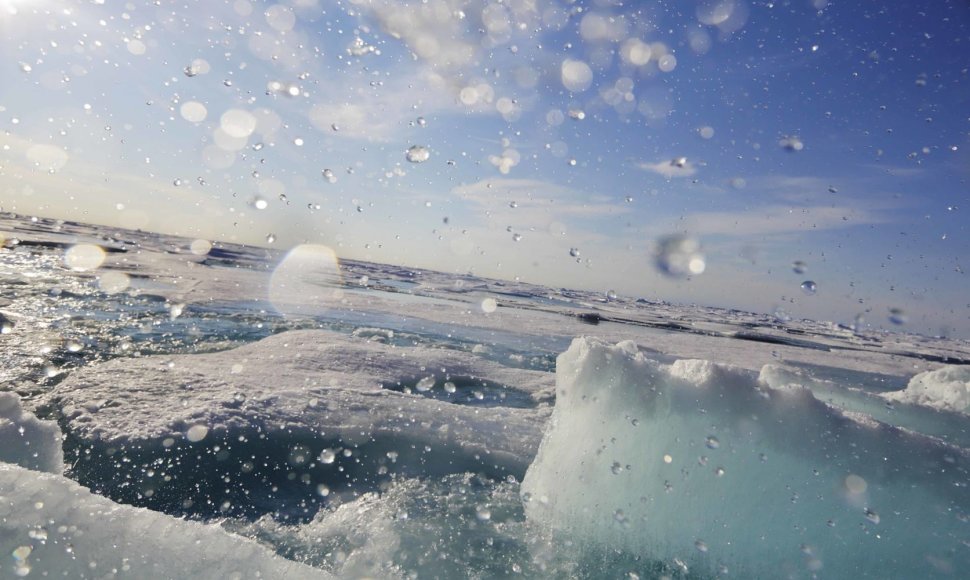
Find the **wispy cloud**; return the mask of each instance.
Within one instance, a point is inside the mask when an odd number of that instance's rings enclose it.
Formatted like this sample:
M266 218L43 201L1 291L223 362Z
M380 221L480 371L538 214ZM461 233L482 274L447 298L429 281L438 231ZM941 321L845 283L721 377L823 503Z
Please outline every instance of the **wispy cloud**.
M674 158L674 159L652 163L644 162L638 163L636 166L640 169L658 174L668 179L688 177L694 175L697 171L696 165L684 158Z
M700 212L687 215L683 218L683 227L693 235L742 237L830 230L873 224L889 223L892 219L880 212L843 205L835 206L819 206L797 207L772 205L757 208L732 211Z
M601 195L592 195L551 182L531 179L495 178L459 186L452 189L452 194L504 220L512 219L518 223L526 222L547 223L552 220L579 219L626 214L631 210L620 202Z

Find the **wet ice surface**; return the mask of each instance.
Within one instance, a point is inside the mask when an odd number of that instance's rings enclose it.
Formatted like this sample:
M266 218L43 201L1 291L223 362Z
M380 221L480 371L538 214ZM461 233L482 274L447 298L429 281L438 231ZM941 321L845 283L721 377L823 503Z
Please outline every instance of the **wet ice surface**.
M6 216L0 223L6 243L0 254L4 348L0 355L3 384L24 396L24 408L57 422L63 432L66 475L107 500L50 475L42 489L106 510L112 501L152 509L152 517L182 516L208 523L203 540L216 548L243 534L283 556L343 577L569 576L715 577L729 572L801 577L817 574L877 576L894 566L930 577L957 577L969 564L966 388L967 341L860 332L812 320L778 323L772 316L663 303L343 260L317 245L289 253L216 243L205 253L190 239ZM100 268L69 270L64 254L79 243L105 248ZM14 510L1 526L22 546L32 545L30 511ZM571 351L555 361L582 334L601 338L584 344L604 360ZM37 477L8 467L3 482ZM10 484L2 493L6 501L27 501ZM583 402L563 397L562 389L584 394ZM127 575L145 577L145 568L134 567Z

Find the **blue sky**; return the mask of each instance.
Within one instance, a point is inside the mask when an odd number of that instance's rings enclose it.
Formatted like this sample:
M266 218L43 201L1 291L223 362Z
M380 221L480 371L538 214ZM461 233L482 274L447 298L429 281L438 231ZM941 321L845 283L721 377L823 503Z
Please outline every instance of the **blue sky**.
M963 2L827 2L823 0L666 2L432 1L165 2L0 0L0 205L4 210L170 232L207 239L264 244L270 233L281 248L307 241L331 246L340 256L678 301L738 308L848 323L861 313L872 326L970 337L968 190L970 171L970 8ZM689 279L668 277L654 266L657 239L670 234L690 235L703 245L706 271ZM410 146L426 147L431 155L421 164L405 159ZM909 321L900 328L889 323L890 308L903 309ZM798 286L807 279L817 282L818 293L807 297ZM806 262L805 274L792 272L795 260Z

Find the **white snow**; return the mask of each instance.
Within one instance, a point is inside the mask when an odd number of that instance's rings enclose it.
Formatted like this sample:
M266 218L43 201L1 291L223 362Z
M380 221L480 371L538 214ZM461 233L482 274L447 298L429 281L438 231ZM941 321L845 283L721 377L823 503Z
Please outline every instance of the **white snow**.
M970 366L948 365L935 370L919 373L912 378L905 389L880 395L888 401L909 404L921 405L939 410L963 413L970 413Z
M7 463L0 464L0 577L64 577L78 579L130 578L147 579L247 579L254 578L299 580L331 577L324 572L283 558L253 541L227 533L217 525L186 521L145 509L121 505L94 494L63 476L35 472Z
M12 463L30 469L59 474L63 471L62 437L56 422L39 420L32 414L22 409L20 398L17 394L9 392L0 392L0 462Z
M966 490L968 454L966 450L872 420L868 415L844 412L817 400L809 389L793 384L775 390L759 383L756 372L699 360L679 360L668 366L648 359L629 341L612 346L591 338L578 338L557 361L557 403L537 455L521 485L527 518L580 546L625 551L671 564L678 561L701 575L714 574L724 566L733 577L808 577L815 571L829 577L946 577L970 566L965 518L970 506Z

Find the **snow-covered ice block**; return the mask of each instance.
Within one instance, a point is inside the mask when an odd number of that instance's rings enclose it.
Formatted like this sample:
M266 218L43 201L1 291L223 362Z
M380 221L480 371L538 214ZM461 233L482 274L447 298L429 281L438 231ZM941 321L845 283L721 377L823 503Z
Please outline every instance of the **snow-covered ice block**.
M922 405L939 410L966 413L970 412L970 366L948 365L935 370L919 373L912 378L905 389L881 394L883 398L893 402Z
M56 422L40 420L32 414L23 410L18 394L10 392L0 392L0 462L14 463L30 469L60 474L63 470L62 435Z
M705 576L728 572L734 577L782 578L812 576L868 578L956 577L970 569L969 538L968 451L907 430L886 426L865 415L841 411L816 399L810 390L794 385L769 388L754 372L699 360L679 360L668 366L645 358L631 341L612 346L591 338L578 338L557 361L557 403L538 452L521 485L528 519L582 546L651 558Z
M62 476L35 472L14 465L0 463L0 578L29 577L172 579L284 579L299 580L331 577L324 572L283 558L253 541L229 534L217 525L186 521L148 510L117 504L95 494Z
M321 330L284 332L226 352L116 360L78 370L51 390L47 403L64 413L66 428L83 443L160 444L167 438L194 440L251 433L255 429L266 435L304 433L356 443L383 436L398 439L404 444L448 446L524 472L537 447L547 409L497 406L490 408L454 404L426 396L398 392L408 383L419 392L421 379L433 378L435 392L442 391L445 380L488 381L510 387L499 390L525 399L552 386L553 378L550 373L508 367L465 352L419 346L398 347Z

